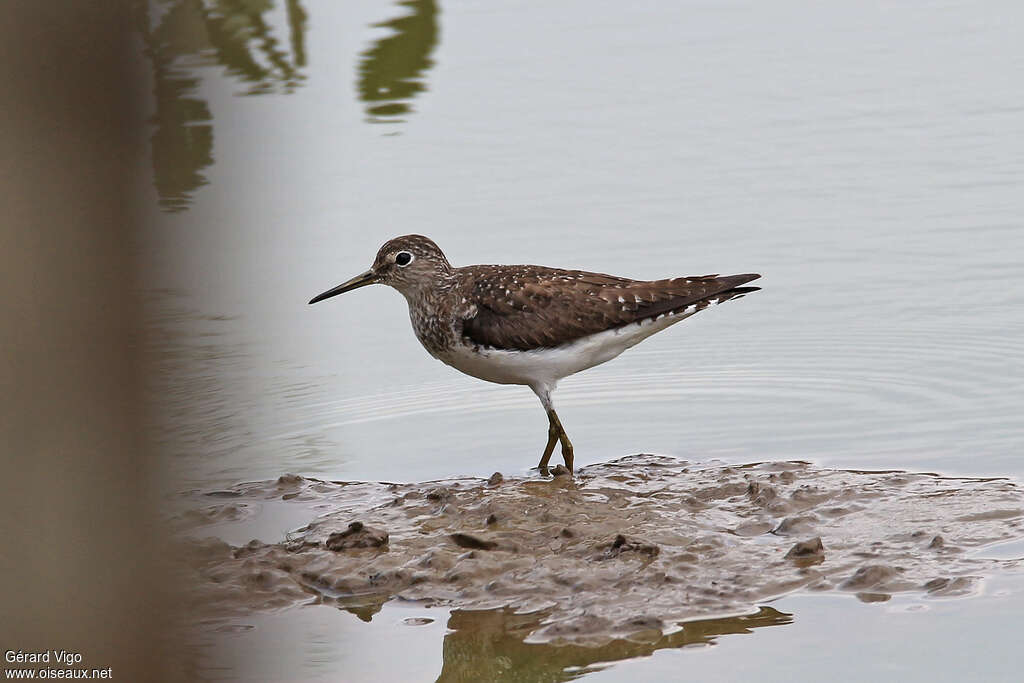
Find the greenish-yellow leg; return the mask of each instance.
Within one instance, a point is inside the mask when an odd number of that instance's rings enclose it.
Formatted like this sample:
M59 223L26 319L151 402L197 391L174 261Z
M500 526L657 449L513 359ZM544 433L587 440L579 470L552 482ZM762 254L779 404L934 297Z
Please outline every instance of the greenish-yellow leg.
M548 463L555 446L559 439L559 431L556 426L556 422L552 418L553 411L548 411L549 423L549 429L548 440L538 467L541 474L545 476L549 475L548 467Z
M571 474L573 470L573 447L554 409L549 409L547 412L549 420L549 430L548 441L538 467L542 475L548 475L548 470L547 466L556 442L560 442L561 446L562 456L566 467Z
M562 456L566 467L571 474L573 471L573 447L569 439L556 414L552 411L552 415L559 434L559 438L561 445Z

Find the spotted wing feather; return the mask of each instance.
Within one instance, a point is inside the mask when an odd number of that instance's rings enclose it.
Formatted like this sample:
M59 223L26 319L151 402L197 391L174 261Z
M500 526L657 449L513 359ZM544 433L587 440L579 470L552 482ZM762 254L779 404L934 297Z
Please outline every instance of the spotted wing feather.
M529 266L473 266L459 271L469 299L476 304L474 312L463 320L463 336L477 345L510 350L524 350L559 346L589 335L681 309L693 304L732 297L755 289L738 287L760 276L752 274L721 277L713 275L650 281L642 281L595 273Z

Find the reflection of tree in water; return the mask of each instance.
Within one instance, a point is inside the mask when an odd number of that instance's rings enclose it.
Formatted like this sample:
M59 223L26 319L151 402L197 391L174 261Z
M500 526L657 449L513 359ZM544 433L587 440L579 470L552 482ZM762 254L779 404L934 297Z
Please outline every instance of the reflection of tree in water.
M163 209L174 211L186 209L192 192L206 182L201 171L212 163L213 136L212 117L205 101L194 97L200 79L191 72L196 66L223 65L228 74L248 85L244 95L293 92L304 78L300 69L306 65L304 38L307 15L297 0L286 0L291 52L281 50L263 15L273 8L273 0L160 0L152 3L142 0L138 4L138 24L153 71L156 112L152 120L155 130L151 139L155 184Z
M430 55L438 41L437 6L435 0L404 0L398 4L411 9L412 13L380 23L374 26L392 29L395 33L378 41L363 54L359 67L358 95L366 104L371 121L399 121L398 117L411 111L410 100L428 87L422 77L424 72L434 65Z
M469 611L461 610L452 612L443 645L443 667L437 683L495 680L527 683L569 681L593 672L595 666L651 654L660 649L681 647L693 644L709 644L721 635L750 633L753 628L790 624L793 616L768 607L762 607L753 615L686 622L681 630L666 636L652 630L650 639L613 640L601 646L557 645L523 642L527 635L540 626L545 613L517 614L507 609Z

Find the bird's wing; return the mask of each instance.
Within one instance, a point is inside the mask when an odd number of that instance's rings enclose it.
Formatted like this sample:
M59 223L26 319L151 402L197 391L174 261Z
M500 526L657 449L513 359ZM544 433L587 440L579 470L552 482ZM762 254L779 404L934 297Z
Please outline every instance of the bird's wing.
M528 266L475 266L464 269L467 297L475 304L463 321L463 336L477 345L510 350L524 350L559 346L589 335L681 309L695 303L708 303L751 291L756 288L735 288L760 276L753 274L720 277L716 275L685 277L652 281L640 281L597 273Z

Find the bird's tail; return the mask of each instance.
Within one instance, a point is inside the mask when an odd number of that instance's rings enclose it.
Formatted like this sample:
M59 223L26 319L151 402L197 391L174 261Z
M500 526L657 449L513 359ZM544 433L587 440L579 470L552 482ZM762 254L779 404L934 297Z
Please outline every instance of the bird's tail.
M728 300L740 298L747 294L760 290L760 287L751 286L747 287L736 287L709 298L715 300L715 303L721 303Z

